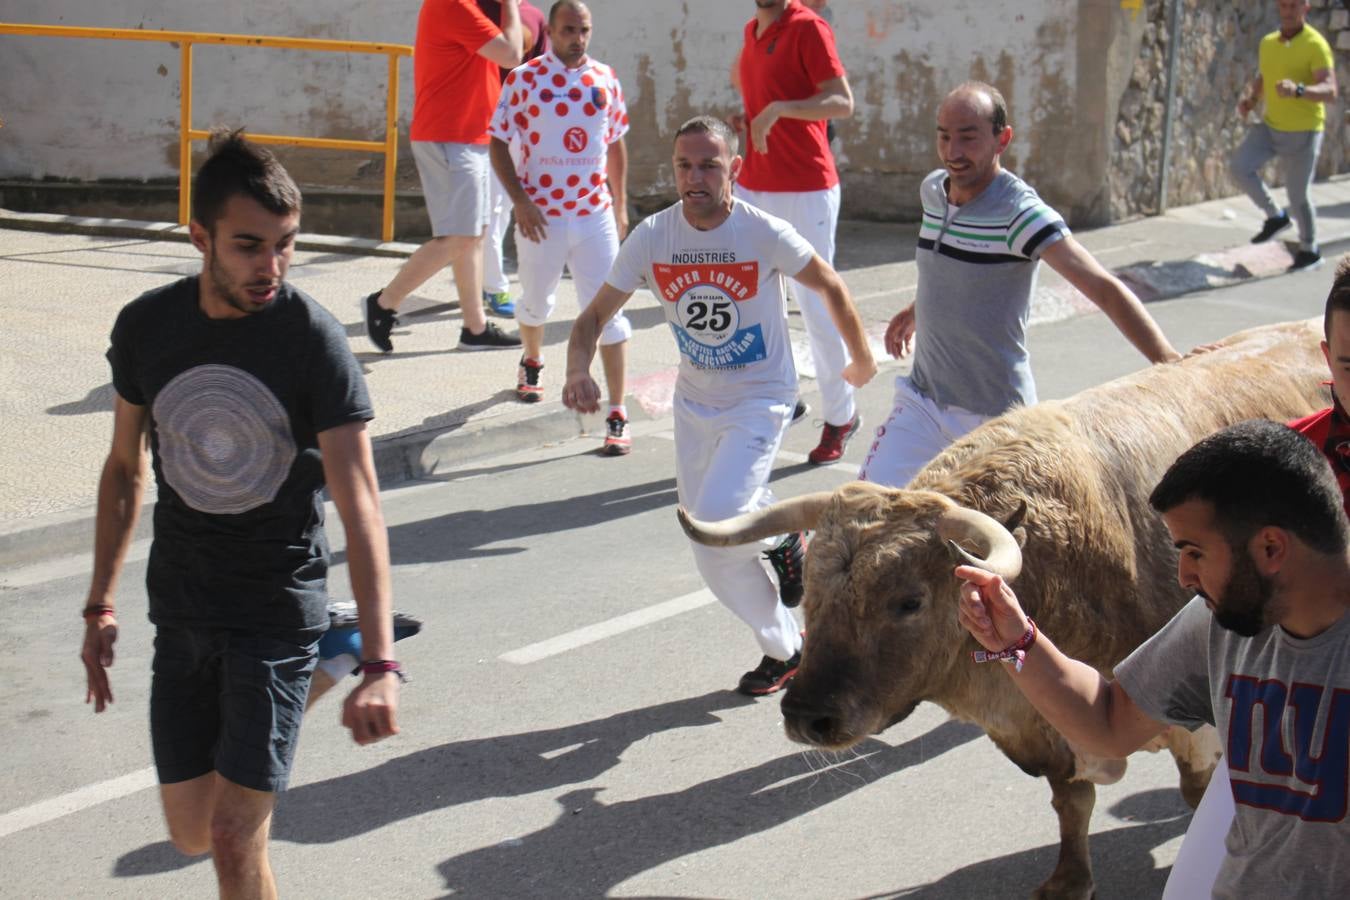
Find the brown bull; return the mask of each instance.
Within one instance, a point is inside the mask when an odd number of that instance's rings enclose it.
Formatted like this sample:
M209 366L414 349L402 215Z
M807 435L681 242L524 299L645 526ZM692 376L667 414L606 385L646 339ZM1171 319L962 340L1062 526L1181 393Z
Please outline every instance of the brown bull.
M1195 441L1227 425L1257 416L1286 421L1328 405L1325 363L1318 350L1320 320L1259 328L1233 336L1221 350L1138 372L1063 400L1012 411L958 440L900 491L856 481L835 491L800 497L718 524L681 520L693 539L712 544L741 543L797 529L815 529L805 571L807 638L800 669L781 702L787 733L793 740L833 749L846 748L904 718L922 701L936 702L956 718L977 723L1024 772L1049 779L1062 842L1057 867L1036 896L1089 897L1093 891L1087 839L1096 783L1109 783L1123 775L1124 762L1080 757L1032 708L998 665L974 665L970 652L979 648L957 622L957 589L949 540L984 560L983 565L1013 577L1024 607L1063 652L1106 673L1190 599L1176 580L1176 554L1161 520L1147 505L1147 496L1168 465ZM1210 728L1194 736L1175 728L1166 737L1180 769L1182 794L1193 807L1204 790L1218 747Z

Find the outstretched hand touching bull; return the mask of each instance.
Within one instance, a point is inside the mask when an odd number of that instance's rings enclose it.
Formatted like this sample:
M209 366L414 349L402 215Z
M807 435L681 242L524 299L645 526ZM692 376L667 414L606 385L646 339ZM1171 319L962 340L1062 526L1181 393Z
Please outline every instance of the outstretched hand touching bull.
M974 566L962 565L955 569L955 576L963 581L959 593L958 620L983 647L997 653L1016 643L1029 630L1029 619L1023 611L1013 590L1000 576Z

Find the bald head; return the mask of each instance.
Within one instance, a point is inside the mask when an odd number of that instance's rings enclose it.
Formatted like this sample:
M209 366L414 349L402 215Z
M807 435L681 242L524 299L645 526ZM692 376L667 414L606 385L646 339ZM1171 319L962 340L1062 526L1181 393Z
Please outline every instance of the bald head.
M952 90L944 99L939 112L940 117L943 109L959 107L969 110L990 123L993 134L999 135L1007 125L1008 117L1006 101L1000 91L992 85L977 81L969 81Z
M548 16L548 25L552 27L559 12L566 10L578 13L587 13L589 19L589 11L585 4L579 0L557 0L550 8Z

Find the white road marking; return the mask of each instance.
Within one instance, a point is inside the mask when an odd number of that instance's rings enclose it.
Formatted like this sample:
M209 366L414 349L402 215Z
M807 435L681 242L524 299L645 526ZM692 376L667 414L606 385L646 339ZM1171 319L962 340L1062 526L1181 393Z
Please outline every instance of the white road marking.
M64 794L23 807L0 815L0 839L28 829L109 801L125 797L156 785L157 780L154 768L149 767L123 776L89 785Z
M602 640L717 602L707 588L566 633L556 637L501 654L498 658L503 661L519 665L527 665Z

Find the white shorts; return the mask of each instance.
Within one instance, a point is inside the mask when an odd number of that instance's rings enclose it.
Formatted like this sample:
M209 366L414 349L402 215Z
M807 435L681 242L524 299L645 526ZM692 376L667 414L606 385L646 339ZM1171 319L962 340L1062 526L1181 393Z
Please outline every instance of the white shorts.
M887 421L877 428L874 441L859 474L859 479L891 487L905 487L918 472L955 440L992 418L954 406L943 407L918 391L908 376L897 376L893 409Z
M411 145L423 191L424 199L434 236L481 236L490 220L489 185L490 164L487 145L478 145L413 141Z
M677 388L673 406L675 436L677 493L679 500L695 517L707 521L717 521L767 506L773 499L768 487L773 462L791 417L795 398L752 398L722 409L688 400ZM696 564L707 585L720 602L751 627L762 653L780 660L788 660L801 646L800 628L791 612L780 601L778 591L761 558L762 552L775 546L777 538L740 546L714 547L692 544Z
M541 326L547 321L556 304L556 291L565 267L572 274L580 311L587 308L604 283L618 253L619 245L616 225L612 210L586 216L547 218L545 239L538 242L525 239L517 226L515 234L521 295L516 307L517 321L528 326ZM605 325L599 343L605 347L631 338L632 329L628 318L620 311Z

